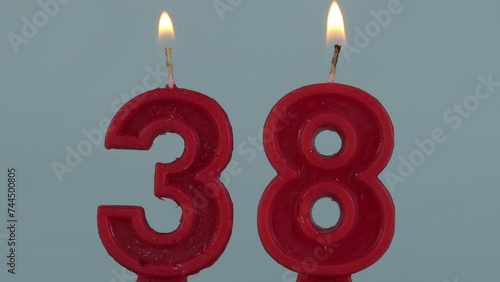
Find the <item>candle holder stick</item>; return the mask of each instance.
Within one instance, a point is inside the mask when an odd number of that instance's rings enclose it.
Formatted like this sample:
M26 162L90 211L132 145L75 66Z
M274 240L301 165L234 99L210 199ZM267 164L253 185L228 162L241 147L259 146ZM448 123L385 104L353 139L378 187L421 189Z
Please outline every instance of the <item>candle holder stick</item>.
M174 80L173 71L172 54L171 56L172 49L171 47L167 47L166 49L165 47L165 52L167 60L167 67L169 75L169 79L168 88L172 89L174 87L175 83Z
M328 81L329 83L333 83L335 78L336 71L336 67L338 60L339 55L341 50L341 46L337 44L336 44L334 48L335 48L333 57L332 59L330 72L328 77Z

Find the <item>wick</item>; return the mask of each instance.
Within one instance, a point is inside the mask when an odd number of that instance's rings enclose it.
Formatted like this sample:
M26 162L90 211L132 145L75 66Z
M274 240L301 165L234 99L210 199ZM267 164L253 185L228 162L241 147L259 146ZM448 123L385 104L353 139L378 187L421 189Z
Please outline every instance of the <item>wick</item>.
M169 76L168 88L172 89L174 86L175 85L173 73L173 68L172 57L171 53L172 49L170 47L166 47L168 48L165 48L165 52L167 60L167 65Z
M341 50L341 46L336 44L335 47L334 54L332 59L330 72L328 77L328 81L329 83L333 83L335 78L336 71L336 67L338 60L339 55Z

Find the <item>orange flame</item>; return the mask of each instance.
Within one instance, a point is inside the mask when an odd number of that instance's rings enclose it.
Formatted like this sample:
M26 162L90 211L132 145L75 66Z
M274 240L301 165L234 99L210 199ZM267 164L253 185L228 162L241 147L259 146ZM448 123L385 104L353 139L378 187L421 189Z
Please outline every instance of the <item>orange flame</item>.
M164 11L161 15L159 22L158 31L158 36L159 40L166 39L166 38L175 39L175 35L173 25L171 20L167 12Z
M327 33L326 38L327 44L332 43L341 45L346 43L346 38L343 17L340 8L337 2L333 1L330 8L327 21Z

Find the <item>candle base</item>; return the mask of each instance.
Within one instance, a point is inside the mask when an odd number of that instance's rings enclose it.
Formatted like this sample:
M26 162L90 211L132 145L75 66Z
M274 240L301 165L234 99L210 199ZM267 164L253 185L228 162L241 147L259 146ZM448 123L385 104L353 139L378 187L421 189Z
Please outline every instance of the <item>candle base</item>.
M305 274L299 274L298 279L297 277L297 282L352 282L352 280L350 276L345 276L327 277L313 276Z
M155 277L142 275L138 275L138 277L137 282L187 282L187 278L186 276L172 277Z

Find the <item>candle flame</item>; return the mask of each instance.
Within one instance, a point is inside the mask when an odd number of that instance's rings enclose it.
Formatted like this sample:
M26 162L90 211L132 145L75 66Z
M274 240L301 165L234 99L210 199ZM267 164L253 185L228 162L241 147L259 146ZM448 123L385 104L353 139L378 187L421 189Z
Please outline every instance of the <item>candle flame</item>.
M165 39L167 38L171 39L175 39L175 35L173 25L171 20L167 12L164 11L161 15L159 22L158 30L158 34L159 40Z
M346 43L346 38L343 17L340 8L337 2L333 1L330 8L327 21L327 31L326 40L327 44L332 43L341 45Z

